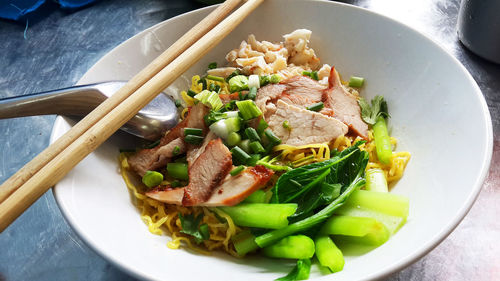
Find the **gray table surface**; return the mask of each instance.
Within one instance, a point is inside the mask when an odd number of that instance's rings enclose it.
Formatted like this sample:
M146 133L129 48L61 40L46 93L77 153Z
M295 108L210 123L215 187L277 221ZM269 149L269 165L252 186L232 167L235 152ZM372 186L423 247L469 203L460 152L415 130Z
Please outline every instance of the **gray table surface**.
M73 85L98 59L123 41L144 29L169 18L201 6L190 0L109 0L100 2L72 13L55 9L55 4L45 5L41 12L45 16L38 20L30 22L24 38L25 24L4 21L0 21L0 98L15 96ZM343 1L381 13L404 23L431 37L462 62L478 83L487 101L492 116L495 140L493 158L489 176L477 201L469 213L451 235L432 251L414 264L391 276L386 280L500 280L500 220L498 220L500 196L500 66L486 61L469 52L459 42L456 35L456 24L460 0L361 0L357 1ZM14 223L0 235L0 280L136 280L99 256L84 244L63 219L51 192L47 192ZM4 181L47 146L55 115L0 120L0 182Z

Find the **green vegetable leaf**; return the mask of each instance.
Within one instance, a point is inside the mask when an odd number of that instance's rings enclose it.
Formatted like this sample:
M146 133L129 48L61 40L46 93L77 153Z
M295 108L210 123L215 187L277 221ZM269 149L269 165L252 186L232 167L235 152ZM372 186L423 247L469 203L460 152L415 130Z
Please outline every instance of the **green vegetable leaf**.
M274 280L277 281L291 281L302 280L306 280L310 277L309 276L311 265L311 260L309 259L300 259L290 273L283 277Z
M361 117L367 124L374 125L378 117L389 118L390 116L388 112L387 102L384 100L383 96L378 95L373 99L371 101L371 106L365 99L361 98L357 101L361 109Z
M207 224L199 225L203 217L203 214L199 214L199 215L195 217L194 214L186 215L185 217L179 213L179 218L181 221L181 225L182 229L180 232L190 235L194 237L196 243L198 244L205 240L209 239L210 236Z
M282 175L278 180L273 190L272 203L298 203L297 211L290 218L290 222L295 222L311 215L319 207L328 204L338 197L351 183L364 167L366 164L364 160L366 155L359 149L359 145L364 142L357 142L355 145L341 152L329 160L311 164L295 169Z
M224 119L228 118L227 114L219 111L214 110L210 110L208 114L204 116L204 120L206 125L209 126L218 121Z

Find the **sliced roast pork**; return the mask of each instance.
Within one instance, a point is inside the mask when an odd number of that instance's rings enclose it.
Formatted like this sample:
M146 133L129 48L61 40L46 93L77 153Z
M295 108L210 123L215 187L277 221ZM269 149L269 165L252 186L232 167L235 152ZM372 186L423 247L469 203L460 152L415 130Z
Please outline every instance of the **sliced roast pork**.
M185 190L182 204L186 206L192 206L197 205L208 200L214 190L226 176L232 168L232 157L231 153L228 149L222 142L220 138L209 142L204 150L194 162L189 169L189 183Z
M149 170L155 170L164 166L168 163L171 158L179 154L186 152L186 146L182 138L177 138L162 146L159 145L154 148L150 149L144 149L140 151L128 158L128 162L130 166L136 173L142 177ZM179 148L176 154L175 152L177 146Z
M127 159L132 169L142 177L148 170L154 170L166 165L174 155L174 149L178 150L174 147L179 147L179 152L175 155L184 153L189 147L183 142L184 134L184 127L203 129L204 133L208 130L205 125L203 117L208 113L208 108L202 104L199 103L190 109L186 118L166 134L161 140L159 145L151 149L143 149Z
M326 108L331 108L334 114L333 116L346 124L355 133L364 139L368 139L368 126L361 118L361 111L356 96L348 92L342 85L338 74L332 66L329 79L329 88L323 92L323 100Z
M271 130L281 139L283 144L293 145L297 146L318 143L328 142L338 137L347 133L348 128L345 124L334 118L316 112L301 108L297 106L286 103L281 100L277 100L277 109L275 113L269 117L267 121ZM284 121L288 121L289 129L283 127Z
M186 159L188 163L189 167L191 167L194 163L197 158L202 154L210 141L217 139L217 136L211 131L209 131L205 137L201 146L189 145L188 144L188 149L186 155Z
M236 176L227 175L223 182L213 191L209 199L206 202L198 203L202 206L232 206L241 202L252 193L266 184L270 179L273 174L273 171L262 166L257 166L253 167L249 167ZM182 201L184 194L185 188L180 188L174 189L169 188L165 189L155 189L146 193L147 196L156 200L170 204L182 205Z
M146 196L147 196L156 200L169 204L182 205L182 201L184 194L184 189L186 188L164 188L166 189L158 188L153 189L153 190L146 192Z
M216 188L208 201L201 204L205 206L232 206L241 202L252 193L265 185L270 179L274 172L266 167L257 165L259 166L249 167L236 176L232 176L228 175L221 185Z
M282 81L278 84L270 84L259 89L256 100L256 104L261 110L263 112L266 119L276 111L276 104L277 100L282 100L287 103L303 108L305 108L314 104L322 101L323 93L326 87L311 78L304 76L295 76ZM324 113L329 113L328 110Z

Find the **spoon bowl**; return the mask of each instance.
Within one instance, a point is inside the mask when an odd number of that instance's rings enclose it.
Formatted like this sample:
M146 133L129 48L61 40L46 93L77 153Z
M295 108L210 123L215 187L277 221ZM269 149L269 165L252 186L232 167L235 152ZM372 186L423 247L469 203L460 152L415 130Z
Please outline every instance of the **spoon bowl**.
M44 92L3 99L0 100L0 119L28 116L55 114L73 117L80 118L88 114L127 83L124 81L111 81L107 82L76 86ZM164 93L161 93L152 101L142 109L120 129L131 134L147 140L157 140L169 129L175 126L179 118L178 111L172 98Z

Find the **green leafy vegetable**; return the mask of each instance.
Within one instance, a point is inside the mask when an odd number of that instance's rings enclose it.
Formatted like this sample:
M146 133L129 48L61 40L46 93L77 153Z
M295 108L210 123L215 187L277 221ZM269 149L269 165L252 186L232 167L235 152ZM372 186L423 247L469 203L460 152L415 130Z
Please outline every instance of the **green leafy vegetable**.
M217 68L217 62L212 62L208 64L208 69L213 69Z
M277 279L274 281L290 281L303 280L307 280L309 277L311 265L311 263L310 259L300 259L290 273L283 277Z
M273 202L285 202L289 198L293 197L293 201L301 205L301 210L311 209L306 204L309 192L303 192L301 197L292 196L301 190L299 188L306 187L320 175L327 174L324 180L331 184L338 183L342 185L340 197L339 196L318 212L285 227L264 234L257 237L254 241L261 247L265 247L289 235L307 230L323 222L332 215L335 210L342 205L347 198L357 189L365 184L364 171L368 162L368 152L358 149L359 141L356 145L351 147L343 151L333 159L318 163L311 164L291 171L281 176L273 190ZM297 187L289 179L296 181L301 187ZM288 188L283 188L283 184L286 184ZM330 181L335 178L338 181ZM281 184L278 182L283 178ZM296 190L290 193L289 190ZM331 168L330 172L326 171ZM300 169L305 167L308 169Z
M379 116L386 118L390 117L388 110L387 104L383 97L383 96L378 95L373 99L371 101L371 106L365 99L361 98L358 101L359 105L361 109L361 117L367 124L374 125L376 121Z
M180 232L190 235L194 238L196 243L198 244L205 240L209 239L210 235L209 236L208 225L206 224L199 225L203 217L203 214L199 214L199 215L195 217L194 214L186 215L185 217L180 213L178 214L181 224L182 229Z

